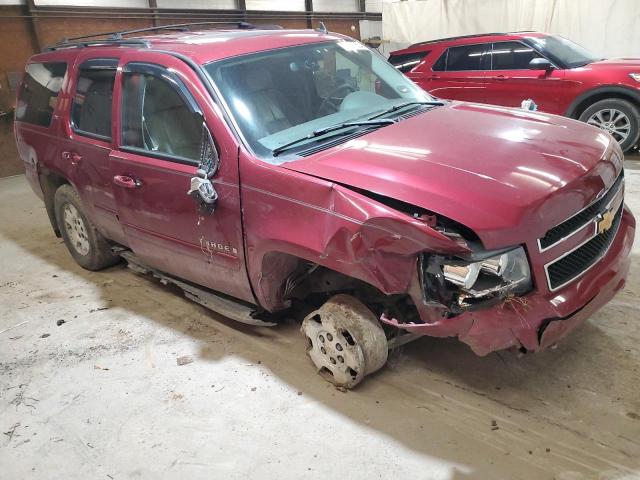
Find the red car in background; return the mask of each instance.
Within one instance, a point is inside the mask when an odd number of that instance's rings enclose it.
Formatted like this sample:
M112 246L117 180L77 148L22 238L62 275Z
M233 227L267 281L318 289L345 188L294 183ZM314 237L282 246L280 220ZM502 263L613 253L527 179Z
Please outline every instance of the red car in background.
M514 107L520 106L523 100L532 98L541 111L581 120L609 132L626 152L635 146L640 135L640 59L606 59L598 58L582 47L562 37L534 32L495 33L448 38L418 43L392 53L388 61L423 88L437 97Z

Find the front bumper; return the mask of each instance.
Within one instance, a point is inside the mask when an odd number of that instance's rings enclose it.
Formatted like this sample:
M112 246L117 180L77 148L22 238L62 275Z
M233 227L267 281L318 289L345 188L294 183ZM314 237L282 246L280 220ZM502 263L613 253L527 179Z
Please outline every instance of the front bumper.
M463 313L457 316L430 323L418 323L406 324L383 316L380 321L412 333L439 337L456 336L471 347L476 354L485 355L493 351L514 347L519 348L523 347L528 351L538 351L556 343L612 299L618 291L624 287L630 264L630 254L635 233L635 218L625 207L618 232L606 255L598 262L597 267L592 269L579 279L554 292L541 293L536 291L522 297L511 298L491 308Z

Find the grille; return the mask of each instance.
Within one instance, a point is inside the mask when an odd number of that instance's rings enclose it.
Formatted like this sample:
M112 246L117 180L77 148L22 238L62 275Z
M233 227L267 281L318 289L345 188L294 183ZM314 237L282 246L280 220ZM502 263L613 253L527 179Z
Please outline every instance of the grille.
M622 172L613 185L604 196L564 222L549 230L539 241L540 249L544 250L555 244L564 238L569 236L593 220L596 215L602 210L604 206L608 204L618 191L624 178L624 172Z
M617 212L611 228L607 231L594 237L578 248L565 256L547 266L547 273L550 289L553 290L557 289L576 278L585 272L601 259L606 253L614 239L616 234L622 217L623 205L621 205Z

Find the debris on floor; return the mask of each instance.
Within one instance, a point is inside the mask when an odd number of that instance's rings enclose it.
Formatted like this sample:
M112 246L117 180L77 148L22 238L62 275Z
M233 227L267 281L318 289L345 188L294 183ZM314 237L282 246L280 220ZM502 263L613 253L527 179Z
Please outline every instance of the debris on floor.
M178 357L176 360L177 366L181 366L192 363L195 359L190 355L183 355L185 356Z

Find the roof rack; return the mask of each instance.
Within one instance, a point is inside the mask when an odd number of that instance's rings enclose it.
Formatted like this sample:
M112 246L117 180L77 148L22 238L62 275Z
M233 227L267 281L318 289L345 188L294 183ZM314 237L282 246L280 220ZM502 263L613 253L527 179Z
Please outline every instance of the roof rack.
M496 32L476 34L467 35L450 37L435 39L427 41L420 42L410 45L408 48L439 42L456 40L472 38L489 36L506 35L522 33L530 33L533 31L519 31L515 32Z
M239 29L243 30L262 29L283 29L278 25L263 25L257 26L247 22L241 21L237 22L213 21L207 22L197 22L174 24L136 29L123 31L105 32L62 39L58 44L44 48L45 51L50 51L68 48L74 48L105 45L130 46L140 46L144 48L149 48L150 44L143 39L125 39L124 36L137 33L168 30L173 31L189 31L189 27L193 26L214 25L234 25ZM92 40L97 37L107 37L107 38Z

